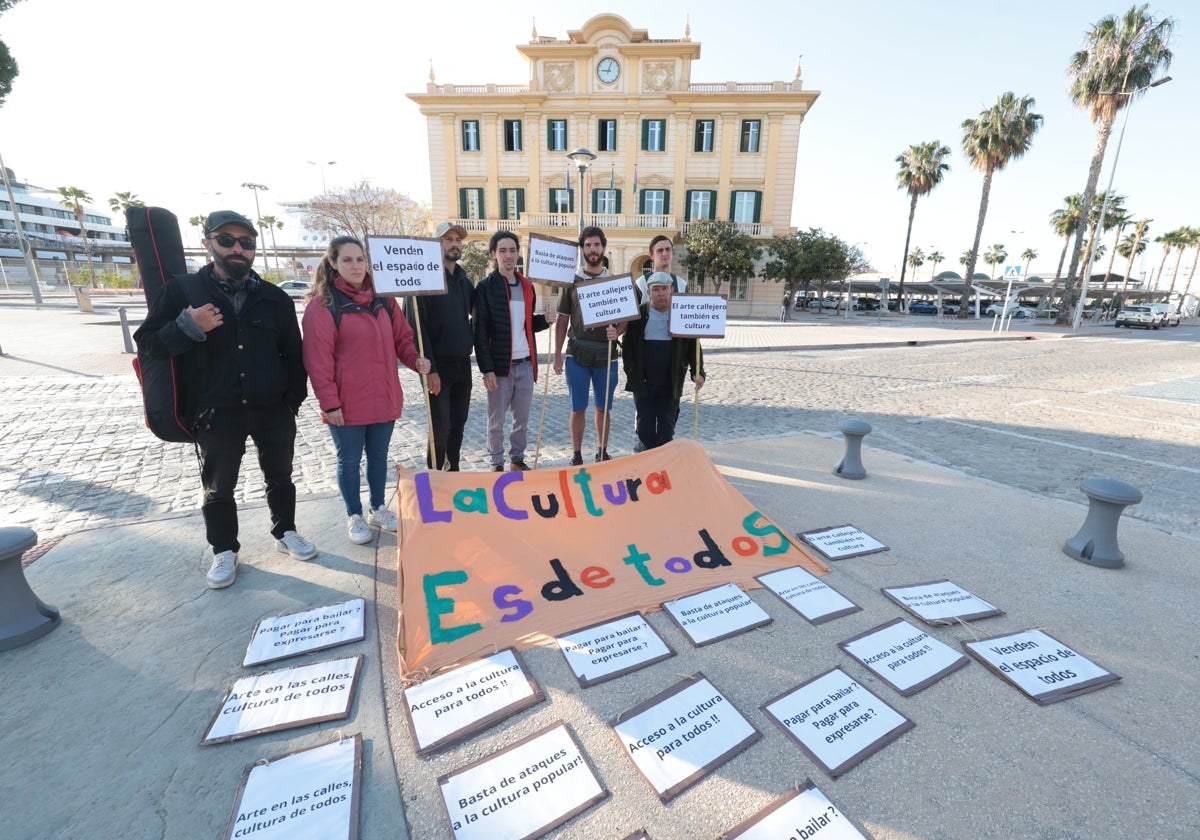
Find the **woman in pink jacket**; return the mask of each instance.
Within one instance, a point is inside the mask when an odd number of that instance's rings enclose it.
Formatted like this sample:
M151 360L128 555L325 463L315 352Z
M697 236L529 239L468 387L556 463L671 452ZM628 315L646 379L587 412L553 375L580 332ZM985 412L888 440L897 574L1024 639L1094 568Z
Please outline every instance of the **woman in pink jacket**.
M370 526L396 531L397 517L383 504L388 468L388 451L395 420L401 416L404 401L395 360L424 375L430 370L430 361L418 355L412 331L395 301L376 296L361 241L348 236L334 237L315 273L315 280L303 317L303 358L324 422L328 424L337 450L337 481L348 515L348 539L360 545L372 540ZM366 451L369 507L364 520L360 492L360 465Z

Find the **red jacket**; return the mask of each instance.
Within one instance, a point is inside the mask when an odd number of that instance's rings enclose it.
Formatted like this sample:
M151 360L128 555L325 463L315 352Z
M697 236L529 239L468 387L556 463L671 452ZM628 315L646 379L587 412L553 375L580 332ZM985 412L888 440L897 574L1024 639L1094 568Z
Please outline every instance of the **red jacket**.
M323 298L315 297L308 302L303 317L303 360L321 411L322 420L327 422L326 411L341 407L345 425L362 425L394 421L402 415L403 394L398 374L396 359L415 372L419 355L414 343L413 333L396 301L381 300L383 304L372 312L357 308L341 311L340 325L335 326L332 313ZM362 288L370 288L369 276Z

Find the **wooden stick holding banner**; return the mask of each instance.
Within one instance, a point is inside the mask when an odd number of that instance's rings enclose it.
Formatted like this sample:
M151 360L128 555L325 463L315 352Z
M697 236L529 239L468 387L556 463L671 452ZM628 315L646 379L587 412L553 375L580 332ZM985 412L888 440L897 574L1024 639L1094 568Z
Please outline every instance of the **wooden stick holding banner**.
M526 275L531 282L561 288L573 286L576 280L575 269L577 264L579 248L576 242L530 233L528 269ZM534 469L538 469L542 434L548 399L549 371L553 364L553 338L548 343L547 361L544 368L543 399L535 444ZM535 333L531 356L537 358ZM552 311L553 304L548 301L547 312Z
M367 235L366 241L376 295L392 297L443 294L447 293L440 240L434 238ZM426 408L428 431L428 449L430 460L436 469L436 451L427 374L419 374ZM415 331L419 355L426 358L419 307L414 300L413 305Z
M727 299L719 295L681 294L672 296L669 329L671 337L695 338L695 371L698 376L701 369L702 355L700 338L725 338ZM698 439L698 413L699 389L695 388L694 396L693 437Z
M585 329L598 326L613 327L641 318L638 306L638 293L631 274L625 274L600 278L595 280L577 281L575 287L581 314L582 325ZM599 452L606 453L612 406L608 401L611 385L614 341L607 340L606 366L604 430L597 429Z

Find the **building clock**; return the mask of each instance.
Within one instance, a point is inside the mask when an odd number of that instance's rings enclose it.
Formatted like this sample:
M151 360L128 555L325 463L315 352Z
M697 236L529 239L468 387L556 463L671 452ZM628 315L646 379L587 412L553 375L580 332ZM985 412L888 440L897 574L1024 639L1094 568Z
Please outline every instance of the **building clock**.
M597 66L597 76L602 83L610 84L614 83L618 78L620 73L620 63L614 58L610 57L606 57L601 60Z

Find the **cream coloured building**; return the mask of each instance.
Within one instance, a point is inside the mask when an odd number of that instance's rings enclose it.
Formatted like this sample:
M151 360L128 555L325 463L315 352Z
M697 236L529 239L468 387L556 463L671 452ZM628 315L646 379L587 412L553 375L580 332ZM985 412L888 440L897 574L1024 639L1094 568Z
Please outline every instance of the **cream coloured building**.
M434 219L454 219L482 241L501 228L516 232L525 246L530 232L575 239L582 205L584 225L599 225L607 234L610 271L640 274L649 263L648 244L655 235L667 234L679 244L690 223L705 219L731 220L764 244L773 236L788 234L801 124L820 92L803 90L798 67L793 81L750 82L693 82L693 63L700 58L701 44L692 41L687 26L681 39L652 38L615 14L600 14L562 39L536 35L516 48L530 63L527 84L437 84L432 67L426 92L408 94L427 119ZM779 285L753 280L721 291L731 297L731 314L745 314L756 300L777 306ZM578 168L565 155L580 146L596 154L581 188Z

